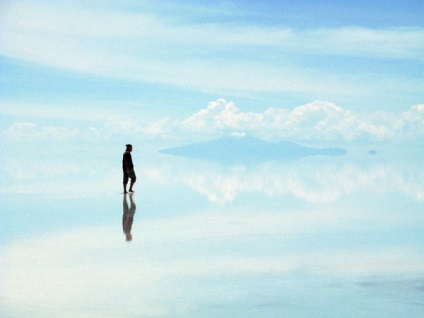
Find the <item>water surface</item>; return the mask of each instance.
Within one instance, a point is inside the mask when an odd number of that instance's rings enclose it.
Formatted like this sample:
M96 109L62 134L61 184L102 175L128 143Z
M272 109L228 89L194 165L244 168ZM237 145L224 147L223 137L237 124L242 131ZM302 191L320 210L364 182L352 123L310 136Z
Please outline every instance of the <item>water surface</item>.
M4 162L0 217L0 317L334 317L421 317L424 312L424 216L424 173L417 150L384 149L371 156L367 149L357 148L342 157L316 157L287 162L265 161L250 165L227 165L217 162L187 159L153 153L133 152L138 178L134 195L122 195L119 158L106 157L104 153L85 155L81 154L45 162L48 170L31 158L18 160L21 176L8 174L10 161Z

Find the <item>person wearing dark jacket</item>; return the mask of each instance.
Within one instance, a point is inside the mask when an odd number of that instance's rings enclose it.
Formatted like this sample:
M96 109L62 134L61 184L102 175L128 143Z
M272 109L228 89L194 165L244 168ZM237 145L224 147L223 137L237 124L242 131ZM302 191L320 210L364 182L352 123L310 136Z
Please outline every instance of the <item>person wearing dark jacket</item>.
M131 154L132 148L133 148L131 144L127 144L126 146L126 150L123 155L122 165L123 171L123 183L124 193L127 193L127 185L130 178L131 180L129 191L130 193L134 192L133 188L134 184L136 181L136 176L134 171L134 167Z

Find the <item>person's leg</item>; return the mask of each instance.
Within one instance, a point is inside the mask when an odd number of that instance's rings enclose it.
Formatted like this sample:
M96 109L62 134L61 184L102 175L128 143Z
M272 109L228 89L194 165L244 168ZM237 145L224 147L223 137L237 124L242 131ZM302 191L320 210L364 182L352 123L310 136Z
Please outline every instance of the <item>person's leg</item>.
M136 176L134 170L131 170L128 174L131 179L130 188L129 187L129 192L134 192L133 187L136 181Z
M132 189L135 182L135 181L132 180L130 184L129 192L134 192L134 190Z
M127 188L128 178L128 173L125 171L123 171L123 187L124 193L127 193L127 189L125 188Z

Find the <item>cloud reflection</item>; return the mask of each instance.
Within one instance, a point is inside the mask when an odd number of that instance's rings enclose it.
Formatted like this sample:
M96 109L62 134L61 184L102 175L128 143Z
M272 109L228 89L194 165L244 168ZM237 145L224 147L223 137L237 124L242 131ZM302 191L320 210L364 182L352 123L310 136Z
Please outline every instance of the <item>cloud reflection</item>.
M384 193L397 192L419 201L424 200L424 186L422 182L424 175L423 169L413 165L394 162L370 162L362 164L358 161L303 160L298 162L288 163L266 162L257 166L225 166L208 162L186 161L177 166L175 164L158 167L145 168L143 173L149 182L165 185L184 185L205 196L211 202L222 204L232 202L239 196L257 194L273 197L289 196L312 203L330 203L353 193Z
M114 226L102 226L77 229L29 239L10 242L1 248L2 260L0 304L9 310L10 316L25 316L24 311L35 307L35 317L53 316L62 311L73 317L110 315L115 317L142 316L176 316L195 317L198 310L204 310L214 305L223 306L229 305L242 311L245 306L255 305L275 298L286 299L288 294L298 293L299 304L312 304L317 292L326 296L331 304L337 306L337 301L330 301L333 290L326 285L336 281L341 287L336 291L344 294L357 279L366 275L387 275L391 280L395 276L407 274L417 278L424 270L424 260L419 246L399 242L396 246L379 243L378 235L384 235L384 230L374 228L365 246L351 243L353 237L362 243L358 230L364 230L363 224L374 224L377 219L386 230L389 224L376 215L364 214L359 218L350 211L324 210L313 212L279 213L250 211L226 213L215 211L183 216L175 216L145 220L145 231L141 239L133 242L130 249L124 248ZM260 297L253 294L258 285L262 287ZM336 229L343 229L344 235L333 236ZM380 301L387 301L384 291L378 295ZM366 301L361 294L354 293L356 300ZM303 305L292 308L299 313L303 312ZM411 296L418 299L421 291Z

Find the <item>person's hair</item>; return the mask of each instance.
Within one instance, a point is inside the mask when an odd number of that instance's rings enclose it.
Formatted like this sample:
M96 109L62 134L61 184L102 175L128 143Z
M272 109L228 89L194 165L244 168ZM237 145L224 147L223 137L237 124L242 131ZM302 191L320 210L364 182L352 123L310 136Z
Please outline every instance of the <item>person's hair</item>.
M133 146L131 144L127 144L126 147L127 149Z

